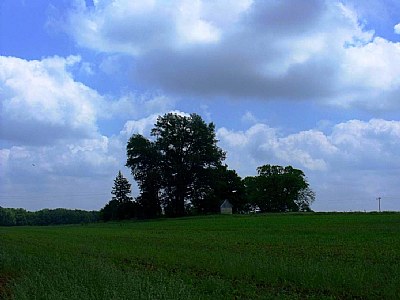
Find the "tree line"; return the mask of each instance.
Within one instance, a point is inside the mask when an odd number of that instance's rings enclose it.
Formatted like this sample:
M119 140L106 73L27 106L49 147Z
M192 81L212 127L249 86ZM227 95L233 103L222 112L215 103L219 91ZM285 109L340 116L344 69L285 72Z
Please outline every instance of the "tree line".
M0 226L15 226L38 225L59 225L68 224L91 223L99 220L99 212L97 211L72 210L60 208L54 209L45 209L33 212L20 208L4 208L0 206Z
M269 212L310 211L310 206L315 199L315 194L310 188L304 172L289 166L264 165L257 168L258 175L247 177L243 179L233 170L228 169L227 165L223 163L227 154L217 144L214 124L205 122L199 115L195 114L184 116L173 113L168 113L163 116L159 116L152 130L150 139L138 134L133 134L127 144L127 160L126 165L130 170L140 190L140 194L135 200L130 196L131 186L128 180L119 172L114 182L114 186L112 190L113 197L100 212L100 218L107 221L112 220L138 218L155 218L163 215L169 217L177 217L188 215L214 213L219 212L221 203L227 198L233 206L233 211L237 213L244 213L252 211Z

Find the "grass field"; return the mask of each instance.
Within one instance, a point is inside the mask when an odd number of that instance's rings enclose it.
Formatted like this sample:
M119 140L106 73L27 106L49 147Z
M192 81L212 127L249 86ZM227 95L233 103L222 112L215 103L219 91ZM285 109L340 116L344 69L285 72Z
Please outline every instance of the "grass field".
M254 216L215 216L136 222L48 227L0 227L0 297L14 299L273 299L355 299L400 299L400 214L388 213L384 214L277 214Z

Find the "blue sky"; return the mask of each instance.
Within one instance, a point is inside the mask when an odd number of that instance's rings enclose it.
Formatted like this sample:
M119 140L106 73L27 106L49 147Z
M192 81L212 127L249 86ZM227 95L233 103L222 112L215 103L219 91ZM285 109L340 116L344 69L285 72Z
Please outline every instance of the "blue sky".
M173 111L181 114L196 112L207 121L215 123L219 144L227 153L226 163L242 176L255 175L257 166L268 164L291 165L304 171L318 197L312 208L322 211L377 210L376 197L382 197L382 209L400 211L400 5L396 0L338 1L309 0L259 1L246 0L230 1L163 1L97 0L93 1L41 0L0 0L0 206L25 208L31 210L60 207L87 209L100 209L109 200L114 178L120 169L133 182L129 170L124 167L126 141L134 133L141 133L147 136L158 115Z

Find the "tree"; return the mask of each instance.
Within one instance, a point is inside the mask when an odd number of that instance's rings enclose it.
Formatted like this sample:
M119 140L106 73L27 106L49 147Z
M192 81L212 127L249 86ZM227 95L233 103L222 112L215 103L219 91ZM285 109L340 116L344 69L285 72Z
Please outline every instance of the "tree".
M113 220L117 220L128 219L136 217L136 204L132 201L132 197L130 196L131 190L131 185L127 179L122 175L120 170L114 181L114 185L111 192L112 198L105 206L100 212L101 219L105 221Z
M262 212L274 212L297 211L309 211L311 203L315 200L315 195L310 188L304 173L300 170L289 166L286 167L278 166L265 165L257 168L258 176L245 178L246 193L250 203Z
M17 208L4 208L0 207L0 226L12 226L41 225L75 224L80 223L85 223L94 222L98 221L99 217L98 212L94 211L71 210L59 208L57 209L45 209L33 212L27 211L25 209Z
M113 194L112 200L116 200L120 204L132 201L132 197L129 196L131 192L131 185L127 179L122 175L121 171L120 170L114 181L114 185L112 189L111 194Z
M150 134L156 139L152 142L139 135L133 135L127 144L127 166L131 168L132 173L139 184L142 199L160 199L166 214L170 216L182 216L187 212L189 207L205 198L209 193L211 188L208 177L212 175L212 171L220 166L226 155L216 144L215 127L213 123L206 124L199 115L182 116L174 113L169 113L159 117Z
M248 206L246 202L245 193L245 187L241 177L237 174L235 170L230 170L225 166L220 169L220 176L218 177L219 187L214 190L217 196L222 200L228 199L233 206L233 212L240 213L248 211Z
M139 212L137 213L143 218L153 218L161 215L161 203L159 194L161 186L161 177L159 161L159 155L155 143L150 141L141 135L139 134L134 134L129 140L127 146L127 161L126 166L130 167L133 177L137 182L141 191L140 195L137 199Z
M117 220L118 218L118 210L119 204L117 200L110 200L100 211L100 219L104 221Z
M311 212L312 211L310 206L315 200L315 192L313 191L308 187L306 188L301 190L298 195L297 200L296 198L295 202L298 207L299 211L307 212Z
M229 170L226 165L222 165L211 171L208 177L209 188L209 192L204 199L199 199L193 203L196 212L201 213L216 213L220 211L220 206L225 199L228 199L233 206L233 212L244 212L248 210L246 203L245 192L245 188L242 180L234 170Z
M2 208L0 205L0 226L11 226L16 225L16 222L15 215L12 209Z

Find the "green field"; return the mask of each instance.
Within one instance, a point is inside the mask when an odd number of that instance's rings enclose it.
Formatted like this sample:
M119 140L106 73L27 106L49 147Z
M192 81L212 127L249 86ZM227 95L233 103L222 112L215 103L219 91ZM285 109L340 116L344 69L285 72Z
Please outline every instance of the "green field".
M0 227L0 298L23 299L273 299L355 299L400 299L400 213L382 214L278 214L239 216L212 216L150 221L49 227Z

